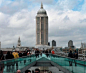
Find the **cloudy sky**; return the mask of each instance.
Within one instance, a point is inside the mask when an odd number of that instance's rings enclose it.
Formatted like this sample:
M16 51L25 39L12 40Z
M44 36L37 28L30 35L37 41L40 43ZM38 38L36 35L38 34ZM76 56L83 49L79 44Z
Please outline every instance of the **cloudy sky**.
M86 0L0 0L0 39L2 48L11 47L13 46L13 43L16 47L19 36L21 38L21 42L22 46L35 46L36 40L36 22L35 17L37 13L37 12L40 8L40 5L42 1L43 3L44 8L47 12L47 14L49 18L49 42L53 41L51 40L56 40L57 44L57 46L61 46L64 47L68 46L68 42L69 40L73 40L74 44L76 47L80 47L81 45L81 41L84 42L86 42Z

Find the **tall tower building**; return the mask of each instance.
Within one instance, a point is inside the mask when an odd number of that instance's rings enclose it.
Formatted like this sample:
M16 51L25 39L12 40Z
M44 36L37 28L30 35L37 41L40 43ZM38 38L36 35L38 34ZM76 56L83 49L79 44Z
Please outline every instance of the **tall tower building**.
M17 47L21 47L21 41L19 36Z
M56 46L56 41L54 40L52 40L52 46Z
M38 48L38 47L41 47L44 48L45 46L48 46L48 16L47 16L47 13L46 10L43 8L43 4L41 3L41 7L37 13L37 16L36 16L36 46ZM44 47L43 47L44 46Z
M71 40L69 40L68 45L68 47L72 47L73 45L73 41Z

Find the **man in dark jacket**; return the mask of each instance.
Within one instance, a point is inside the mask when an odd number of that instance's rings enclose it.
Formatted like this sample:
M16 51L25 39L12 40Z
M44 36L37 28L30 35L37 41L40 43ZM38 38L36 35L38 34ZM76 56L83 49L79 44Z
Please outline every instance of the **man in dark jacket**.
M37 57L37 50L36 48L35 53L36 59Z
M68 55L68 57L73 58L73 54L71 50L70 51Z
M37 56L39 59L39 57L40 52L38 48L37 50Z
M2 50L0 50L0 61L3 60L4 60L4 56Z
M2 62L0 62L0 73L3 73L4 65L4 63ZM4 60L4 57L3 52L4 51L0 50L0 61Z
M37 67L35 70L35 73L40 73L40 71Z
M75 50L74 54L74 58L77 59L78 59L78 54L76 50Z
M48 50L45 51L47 58L49 56L48 51Z
M74 54L74 58L77 59L78 59L78 54L76 50L75 50ZM77 66L76 61L77 60L74 60L75 64L75 66Z
M19 57L22 57L22 54L20 50L19 53Z
M25 51L24 50L23 56L27 56L27 52ZM26 60L24 60L24 65L26 62Z
M7 71L8 73L11 69L10 67L11 65L10 60L7 62ZM8 50L6 57L7 60L10 59L11 59L11 55L9 51Z
M25 51L24 50L23 56L27 56L27 52Z
M70 51L68 55L68 57L73 58L73 54L71 50ZM69 65L72 66L72 59L69 59Z

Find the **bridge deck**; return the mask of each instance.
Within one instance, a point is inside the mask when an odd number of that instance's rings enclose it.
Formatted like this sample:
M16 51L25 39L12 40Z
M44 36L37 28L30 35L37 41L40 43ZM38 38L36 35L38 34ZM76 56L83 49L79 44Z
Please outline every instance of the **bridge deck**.
M56 66L57 67L64 72L68 73L67 72L69 71L71 73L86 73L86 61L79 60L73 59L68 58L55 55L49 55L48 59L44 53L41 57L40 55L39 58L36 58L35 55L33 55L29 56L16 59L2 61L0 62L0 66L3 65L4 65L4 72L2 73L15 73L17 70L18 69L22 70L22 72L26 70L24 69L27 69L31 67L32 66L45 66L46 63L46 66ZM70 64L69 63L71 63L71 67Z

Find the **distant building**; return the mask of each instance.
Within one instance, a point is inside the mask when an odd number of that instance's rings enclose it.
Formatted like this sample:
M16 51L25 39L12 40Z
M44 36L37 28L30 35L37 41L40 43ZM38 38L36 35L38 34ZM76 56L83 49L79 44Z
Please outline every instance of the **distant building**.
M48 49L48 18L46 10L43 8L43 4L41 2L41 7L37 13L36 20L36 48L38 48L42 50L44 49L42 48Z
M68 47L73 47L73 41L71 40L69 40L68 45Z
M54 40L52 40L52 46L56 46L56 41Z
M86 48L86 43L81 43L81 48L84 49Z
M21 41L19 36L17 47L21 47Z
M48 42L48 46L50 46L50 42Z

